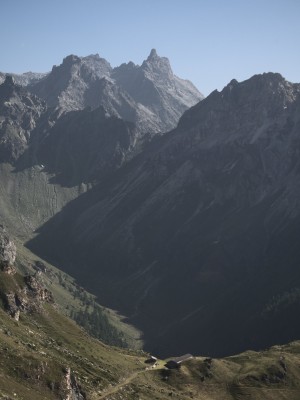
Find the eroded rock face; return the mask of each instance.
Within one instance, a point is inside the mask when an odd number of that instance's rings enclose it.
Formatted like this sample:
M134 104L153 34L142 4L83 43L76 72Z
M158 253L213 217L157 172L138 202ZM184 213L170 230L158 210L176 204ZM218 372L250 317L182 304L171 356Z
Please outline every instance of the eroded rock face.
M15 84L13 77L7 75L4 83L0 87L0 162L9 162L11 163L17 160L27 147L32 132L35 128L40 117L46 110L46 104L36 96L31 94L20 86Z
M16 257L16 247L14 243L9 237L4 227L0 225L0 267L7 272L7 273L12 274L14 270L12 267L15 261Z
M1 294L4 301L6 310L14 319L18 321L20 317L20 313L25 312L40 312L42 309L42 304L46 302L53 303L54 301L52 293L41 284L35 276L24 276L24 287L19 286L15 281L14 284L14 290L10 290L7 292Z
M6 310L14 319L18 321L20 316L20 312L29 312L38 311L41 307L42 303L46 302L53 303L54 301L52 293L47 289L43 287L42 283L38 280L37 275L29 276L25 276L23 281L15 278L16 270L14 266L16 255L16 247L14 243L8 235L4 227L0 225L0 271L10 276L5 279L4 288L0 293L0 295L4 302Z
M39 302L48 302L52 303L54 301L53 298L52 292L43 287L36 277L36 276L29 275L24 278L25 283L27 286L27 292L28 294Z
M19 85L22 86L26 86L37 82L41 79L47 75L47 73L42 73L26 72L22 74L5 73L1 72L0 73L0 84L2 84L5 80L8 75L13 77L14 81Z
M140 66L133 63L124 64L116 68L112 68L109 63L98 55L92 55L85 57L80 57L73 55L66 57L60 66L54 66L52 70L45 78L30 86L30 90L46 101L50 107L59 107L66 111L79 110L88 106L95 108L102 106L110 114L135 123L141 132L148 133L164 132L175 127L180 117L184 111L198 102L204 97L191 82L181 79L174 75L168 59L164 57L159 57L153 48L148 58Z
M65 395L64 393L64 400L85 400L86 398L85 394L82 392L80 386L77 381L76 378L71 372L69 366L66 370L64 381L63 383Z

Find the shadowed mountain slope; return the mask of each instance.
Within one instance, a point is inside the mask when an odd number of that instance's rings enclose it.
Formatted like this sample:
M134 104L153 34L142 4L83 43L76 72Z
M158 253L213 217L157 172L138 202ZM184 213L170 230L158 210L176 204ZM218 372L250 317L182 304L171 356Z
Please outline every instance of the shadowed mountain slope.
M219 400L253 399L258 400L278 400L283 399L298 400L300 391L299 383L300 349L300 342L294 342L284 346L275 346L267 350L259 352L250 351L222 359L216 359L191 355L164 360L155 358L155 364L144 351L127 350L109 346L91 337L63 314L60 306L54 300L65 295L57 293L56 276L66 289L71 282L65 275L42 262L35 263L35 273L23 275L17 271L16 266L20 261L15 244L4 228L0 225L0 368L0 395L3 400L9 400L13 398L17 400L60 399L85 400L91 399L121 400L142 398L148 400L153 399L162 400L172 396L180 400L188 398ZM79 290L78 294L85 295L87 300L92 300L84 290ZM176 360L182 360L176 369L170 369ZM110 326L110 341L113 330ZM46 276L51 277L50 283Z
M163 354L183 352L206 352L213 355L229 354L249 347L256 348L300 337L300 325L297 320L300 304L299 252L298 248L300 207L299 200L300 102L299 97L300 85L287 82L278 74L257 75L241 84L233 80L221 93L216 91L184 114L175 130L155 140L138 156L99 185L70 204L40 230L39 236L29 244L31 248L61 262L64 267L97 294L102 302L126 312L144 332L148 348Z

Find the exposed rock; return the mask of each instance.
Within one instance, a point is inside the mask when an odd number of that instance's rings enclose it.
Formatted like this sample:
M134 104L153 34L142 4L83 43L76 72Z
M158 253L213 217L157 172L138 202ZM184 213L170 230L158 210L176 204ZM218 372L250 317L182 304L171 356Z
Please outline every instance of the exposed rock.
M82 391L79 384L78 383L75 376L71 372L70 368L67 368L64 380L64 385L63 383L65 395L64 396L64 400L85 400L86 398L85 394Z
M15 271L13 267L12 267L15 261L16 257L16 247L14 243L9 237L5 229L1 224L0 227L0 266L2 270L9 274L14 274Z
M14 162L23 154L28 145L31 134L35 128L41 116L46 110L46 105L44 102L28 92L20 86L15 84L14 78L10 76L6 76L5 82L0 87L0 162Z
M153 125L152 130L156 131L165 132L175 127L184 111L205 98L194 86L191 82L181 79L174 75L169 60L165 57L159 57L155 49L152 49L148 58L139 66L135 65L131 62L127 64L123 64L112 71L112 76L121 87L125 89L134 100L150 111L157 118L153 120ZM137 125L143 124L143 118L138 116Z
M0 267L2 271L9 275L14 275L16 272L16 268L10 264L3 262L5 263L2 263L1 267Z
M7 311L14 319L18 321L20 316L20 312L29 312L38 310L42 302L54 302L52 293L41 285L36 276L25 276L24 281L24 286L20 285L20 280L15 279L16 269L13 265L16 258L16 247L12 240L8 236L4 227L0 224L0 269L3 273L10 275L8 280L5 283L9 289L6 293L5 289L5 285L0 294L4 302Z
M35 277L25 277L26 287L20 288L13 292L4 293L3 296L5 302L5 306L7 311L14 319L19 320L20 312L38 312L42 309L41 307L44 302L53 303L54 301L52 293L48 290L42 287L42 285L37 281Z
M53 67L52 71L42 80L30 87L31 91L47 101L47 105L55 107L58 106L67 111L82 109L89 105L84 99L89 96L89 92L96 81L110 74L111 67L107 61L97 55L96 56L80 57L73 55L66 56L61 65Z
M47 268L45 264L41 261L37 260L33 265L34 266L32 266L34 270L35 270L39 273L40 272L45 273L47 272Z
M156 51L152 50L149 56L142 66L138 66L130 62L113 69L107 61L97 55L82 57L71 55L65 58L60 66L54 66L50 74L30 87L31 91L47 101L48 105L61 108L66 111L77 110L90 106L94 109L102 105L110 114L136 123L139 130L144 133L150 133L166 131L175 127L179 118L185 110L203 98L202 94L188 81L180 79L173 74L168 59L157 55Z
M25 283L27 286L27 293L32 297L38 302L46 302L53 303L54 301L53 297L52 292L42 286L42 285L35 276L30 275L26 275L24 279Z
M47 75L47 73L38 73L28 72L21 74L8 73L4 73L0 72L0 84L2 84L5 80L7 76L12 76L17 85L26 86L37 82L41 79Z

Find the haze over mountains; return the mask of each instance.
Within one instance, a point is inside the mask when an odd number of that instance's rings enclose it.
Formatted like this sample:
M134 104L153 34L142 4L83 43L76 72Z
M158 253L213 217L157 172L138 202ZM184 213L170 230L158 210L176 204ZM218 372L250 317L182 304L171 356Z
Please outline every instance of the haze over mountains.
M8 77L0 87L1 220L18 236L22 237L32 251L62 268L95 293L101 302L125 313L144 333L147 348L163 355L187 352L223 355L250 348L258 348L299 338L300 331L298 319L300 300L299 252L298 247L300 206L299 201L300 85L287 82L280 74L270 73L255 76L241 83L233 80L220 92L215 91L205 99L190 82L175 77L167 59L159 57L153 49L147 60L139 67L131 63L112 69L108 62L97 56L81 57L69 56L48 74L25 88L18 86Z

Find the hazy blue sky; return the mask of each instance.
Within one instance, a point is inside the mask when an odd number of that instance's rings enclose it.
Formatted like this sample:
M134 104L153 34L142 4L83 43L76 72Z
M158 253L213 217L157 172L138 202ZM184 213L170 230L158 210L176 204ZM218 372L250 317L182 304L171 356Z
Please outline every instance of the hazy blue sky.
M158 54L169 58L175 74L182 78L190 79L206 96L216 88L220 90L233 78L239 81L246 79L255 74L270 71L279 72L287 79L293 82L300 82L300 0L50 0L0 0L1 21L0 26L0 72L50 71L54 64L58 65L66 55L73 54L81 56L98 53L114 66L130 61L139 64L146 58L152 48L156 48Z

